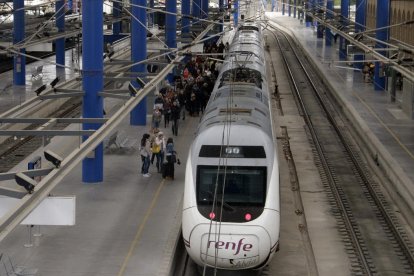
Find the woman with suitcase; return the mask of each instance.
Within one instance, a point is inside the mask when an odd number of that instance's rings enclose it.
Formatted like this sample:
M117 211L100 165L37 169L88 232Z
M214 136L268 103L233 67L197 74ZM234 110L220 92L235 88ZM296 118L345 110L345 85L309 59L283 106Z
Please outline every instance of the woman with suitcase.
M177 154L174 148L173 138L169 137L167 141L166 146L166 150L165 154L166 158L166 163L162 164L164 165L163 172L163 178L170 179L174 180L174 163L176 163L178 159L177 158L176 154Z

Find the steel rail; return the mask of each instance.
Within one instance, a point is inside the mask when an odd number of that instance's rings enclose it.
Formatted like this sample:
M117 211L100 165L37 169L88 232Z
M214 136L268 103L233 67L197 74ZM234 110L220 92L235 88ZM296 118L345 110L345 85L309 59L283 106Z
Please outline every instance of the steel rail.
M185 57L181 56L177 56L174 60L161 71L158 78L154 78L143 87L136 96L127 101L117 112L92 135L75 150L62 161L60 167L54 169L37 184L33 193L23 197L16 206L1 218L0 223L0 241L2 241L14 228L18 226L23 219L45 198L49 195L53 188L70 172L92 151L102 142L104 138L110 134L115 127L119 125L122 121L152 90L160 82L167 76L174 67L176 62L180 61ZM212 29L213 25L211 24L191 43L194 45L200 42L205 35Z
M281 51L285 66L289 74L289 77L294 87L295 93L298 99L298 101L302 110L304 119L307 125L313 140L315 148L319 154L322 167L323 167L329 182L334 186L335 178L332 174L325 156L320 140L317 135L312 122L311 117L308 113L307 109L301 96L297 85L293 76L293 73L288 64L285 54L283 50ZM354 231L352 231L352 223L346 211L347 209L342 200L340 195L336 189L332 189L332 192L335 197L340 209L343 211L342 216L346 223L349 228L348 229L355 248L358 252L359 259L362 263L364 272L368 275L374 275L369 268L369 263L366 259L362 248ZM297 55L292 46L290 45L294 53L298 60L300 65L312 87L316 92L317 89L306 70L305 70L304 66L297 56ZM279 38L274 34L279 44L280 46ZM328 115L326 110L323 111ZM272 28L276 29L273 25Z

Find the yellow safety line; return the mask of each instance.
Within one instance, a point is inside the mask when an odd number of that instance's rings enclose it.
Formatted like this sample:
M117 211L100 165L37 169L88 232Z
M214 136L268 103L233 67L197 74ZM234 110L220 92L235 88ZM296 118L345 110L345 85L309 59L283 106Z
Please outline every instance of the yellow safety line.
M414 156L412 152L401 142L397 136L381 119L364 100L354 93L354 94L366 107L371 113L381 124L389 133L396 141L406 152L413 160L414 158Z
M414 159L414 154L404 145L393 131L389 128L366 102L361 98L359 96L353 89L352 92L352 93L369 111L380 123L396 141L405 152L413 159ZM341 75L336 71L334 72L341 78L343 82L346 82L342 75Z
M155 204L157 201L160 193L165 183L165 179L163 179L160 184L152 200L150 207L149 207L141 224L129 249L127 256L126 256L118 273L117 276L121 276L124 275L126 268L127 265L137 244L140 239L143 230L145 225L146 225L148 219L154 208ZM184 133L182 134L187 135L190 127L189 126L190 124L185 124ZM181 112L180 115L181 117Z
M127 256L126 256L118 274L116 275L121 276L124 274L127 265L131 257L136 245L140 239L143 230L145 225L146 225L148 219L154 208L155 204L157 201L165 182L164 178L160 184L153 198L150 206L146 213L144 218L138 229L134 239L129 249Z

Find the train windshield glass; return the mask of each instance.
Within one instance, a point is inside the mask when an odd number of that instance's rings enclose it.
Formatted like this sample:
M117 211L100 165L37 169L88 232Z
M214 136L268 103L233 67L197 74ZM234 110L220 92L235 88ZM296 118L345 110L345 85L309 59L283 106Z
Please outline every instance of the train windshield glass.
M228 166L227 168L221 167L219 170L217 166L197 166L197 200L199 205L211 205L213 201L216 183L218 184L217 188L218 200L222 201L223 183L225 183L224 188L224 205L241 206L264 206L266 194L266 167L254 167Z

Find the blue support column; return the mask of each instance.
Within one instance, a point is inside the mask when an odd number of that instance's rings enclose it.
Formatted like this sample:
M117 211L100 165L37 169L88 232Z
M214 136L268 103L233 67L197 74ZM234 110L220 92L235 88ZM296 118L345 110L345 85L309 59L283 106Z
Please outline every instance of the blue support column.
M349 0L341 0L341 14L343 18L346 25L348 25L347 21L349 18ZM339 54L339 58L342 60L346 59L347 55L346 51L347 41L342 37L340 37Z
M177 15L176 17L177 9L177 0L166 0L166 11L172 14L166 14L166 22L165 26L166 36L166 43L169 48L175 48L177 47L176 36L176 27ZM173 73L169 73L167 77L167 79L171 85L174 81L174 75ZM170 54L170 58L174 58L174 56Z
M294 5L293 10L293 17L296 18L297 12L297 0L294 0L294 4L292 5Z
M288 5L288 16L291 17L291 10L292 12L291 5L291 0L289 0Z
M304 8L305 24L306 27L310 27L312 23L312 18L306 14L310 9L311 7L311 2L309 1L310 2L305 2Z
M390 15L390 0L377 0L376 29L384 28L384 29L376 30L376 39L383 41L389 41L389 28L385 28L389 25ZM384 76L384 64L379 62L375 62L374 81L374 90L385 90L386 79ZM385 48L386 46L381 43L377 43L375 48ZM383 55L387 54L383 51L378 52Z
M64 4L65 6L64 0L58 0L60 1L56 1L56 26L58 30L58 32L63 33L65 30L65 11ZM55 41L56 63L58 64L65 65L65 38L60 38ZM57 68L62 68L58 66L57 66Z
M13 13L14 17L13 26L13 43L16 44L24 40L25 36L25 17L24 4L24 0L13 0L13 7L14 11ZM14 55L13 76L14 85L25 85L26 59L24 55ZM21 49L19 53L25 54L25 49Z
M69 11L72 11L73 7L73 1L72 0L68 0L67 3L67 7Z
M356 22L355 29L355 33L362 32L365 30L366 20L366 7L367 5L366 0L357 0L356 5L356 16L355 20ZM363 61L365 57L364 54L355 54L354 57L354 61L357 61L354 63L354 67L362 69L363 65L362 61Z
M333 18L333 14L334 0L327 0L326 9L326 17L328 20ZM331 46L333 37L331 30L328 28L326 28L325 33L325 45L327 46Z
M219 31L222 32L223 32L224 28L223 25L224 21L223 16L224 16L223 14L225 9L224 8L224 2L223 0L219 0L219 9L220 13L222 16L221 15L220 20L221 26L220 24Z
M234 22L234 26L237 27L238 25L239 8L239 0L235 0L234 3L234 20L233 18Z
M200 6L201 0L192 0L192 13L193 17L196 17L193 20L193 24L199 21L198 20L197 18L200 18Z
M190 29L190 20L187 16L191 15L191 13L190 0L182 0L182 7L181 5L182 11L181 10L182 16L182 37L189 37ZM220 0L222 1L224 0Z
M282 15L286 14L285 13L285 1L287 0L282 0Z
M208 10L209 0L202 0L202 9L203 7L202 11L203 10L202 14L202 18L207 18L208 16Z
M271 11L273 12L275 9L275 0L271 0Z
M135 6L131 6L131 13L135 18L131 17L131 58L133 63L135 63L147 59L147 49L146 40L147 32L145 27L146 25L146 9ZM130 114L130 125L146 125L146 118L147 112L146 101L146 96L134 109ZM130 72L136 72L147 73L145 64L140 64L132 67ZM146 0L132 0L130 4L146 7ZM137 87L138 85L134 80L133 84ZM137 18L141 23L137 22Z
M97 94L102 91L103 87L103 24L103 0L89 0L82 2L82 34L83 44L82 42L83 58L83 89L85 94L83 98L83 118L103 118L103 98ZM82 165L82 180L87 183L100 182L103 180L103 147L102 143L94 149L94 156L84 159ZM101 124L83 123L83 130L98 129ZM84 141L88 137L83 137Z
M113 13L113 17L116 18L120 17L121 13L121 3L119 2L111 2L113 3L113 7L112 11ZM113 23L113 35L119 35L121 31L121 21L118 21Z

